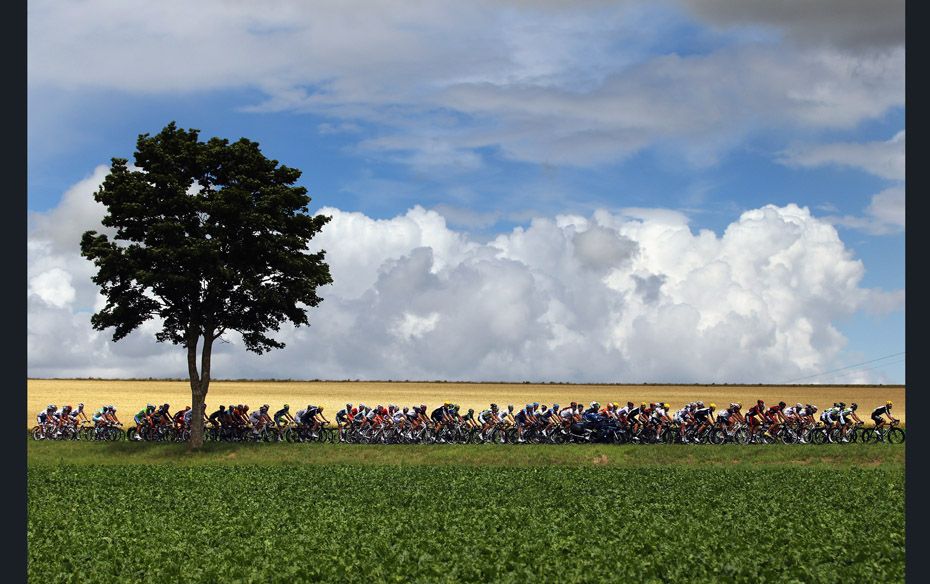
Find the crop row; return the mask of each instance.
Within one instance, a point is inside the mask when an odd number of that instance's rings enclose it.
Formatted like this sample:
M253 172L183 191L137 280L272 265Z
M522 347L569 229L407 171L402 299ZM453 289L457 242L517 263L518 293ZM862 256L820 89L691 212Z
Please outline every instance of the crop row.
M404 582L473 581L581 581L630 579L635 581L732 580L858 581L880 577L884 581L904 581L904 474L902 469L773 469L493 467L226 466L184 467L135 465L115 467L58 465L28 468L29 581L58 582L165 581L183 582L242 581L298 581L370 580Z

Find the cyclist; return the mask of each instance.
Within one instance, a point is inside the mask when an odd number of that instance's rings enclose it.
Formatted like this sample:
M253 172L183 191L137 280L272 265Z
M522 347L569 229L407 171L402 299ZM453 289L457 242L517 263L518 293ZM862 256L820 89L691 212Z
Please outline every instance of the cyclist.
M90 421L84 411L84 403L82 402L78 404L77 409L72 412L72 416L76 422L84 421L85 423Z
M819 409L814 405L806 403L801 413L801 417L804 422L812 426L816 424L815 414Z
M685 436L685 432L687 428L694 420L694 412L693 408L697 404L686 404L676 412L673 418L679 425L679 430L680 438L683 443L689 443Z
M667 403L657 403L652 412L651 419L656 429L656 439L660 440L661 431L665 424L667 424L670 420L667 414L670 405Z
M695 434L700 434L704 429L712 424L712 417L716 408L716 403L710 403L705 408L703 402L698 402L698 406L692 413L692 418L697 427Z
M888 400L885 405L874 409L871 414L871 418L875 424L876 429L880 428L886 423L882 417L883 416L887 416L891 422L898 422L898 419L894 417L891 413L893 402Z
M321 406L308 405L307 411L304 416L304 420L305 424L312 424L312 431L318 429L323 423L327 424L331 423L323 415L324 408ZM382 406L381 410L386 411Z
M774 435L781 424L787 421L787 418L784 416L783 411L786 406L785 402L781 401L767 409L763 414L764 420L770 424L769 428L766 432L767 435L772 436Z
M514 414L513 416L514 404L508 404L507 408L500 411L499 414L499 422L505 427L515 424Z
M552 407L547 410L545 405L539 418L545 422L545 429L549 430L553 429L560 424L560 418L558 414L560 409L558 403L554 403Z
M575 416L575 411L577 407L577 403L572 401L570 405L563 408L559 411L559 415L560 421L563 426L567 426L571 424L574 420Z
M535 418L533 414L532 404L528 404L514 416L516 424L518 437L517 442L522 444L525 440L522 438L524 427L535 422Z
M434 425L434 430L438 431L442 424L447 418L447 408L451 405L449 402L445 402L443 405L436 408L432 411L430 415L430 419Z
M492 403L488 409L483 410L478 414L477 419L478 423L480 423L482 432L486 432L497 420L498 407L496 403Z
M265 425L267 421L271 421L267 414L268 409L268 405L266 404L260 406L258 410L252 412L249 418L253 433L257 435Z
M842 442L848 442L846 435L850 425L850 418L857 423L862 424L862 421L855 412L858 408L858 404L854 402L849 405L849 407L842 410L839 415L839 422L842 429Z
M147 423L151 426L152 420L152 416L156 410L155 406L151 404L147 404L147 406L141 410L133 417L136 424L136 431L135 440L142 440L141 434L143 425Z
M461 421L468 430L478 429L479 425L475 418L475 412L473 408L469 408L466 414L463 416Z
M760 424L760 420L764 419L765 405L763 400L759 399L756 404L747 411L745 415L745 419L749 427L750 435L754 434L755 427Z
M833 407L825 409L821 416L821 420L825 423L827 430L827 441L832 442L831 430L839 426L839 414L845 406L845 403L841 402L834 402Z
M173 422L175 429L179 432L186 427L185 420L186 419L189 425L190 416L189 414L192 410L191 406L185 406L184 410L179 410L173 417Z
M340 429L348 423L352 410L352 403L346 403L344 408L336 412L335 418L337 425Z
M277 410L274 414L272 420L276 427L281 428L289 423L293 423L294 419L289 410L289 404L284 404L281 409Z
M193 408L187 408L182 417L181 422L181 427L188 430L191 428L192 419L193 415ZM201 409L201 416L206 422L206 417L205 412L207 404L202 402Z
M221 404L218 409L218 410L210 414L207 419L213 426L219 428L223 422L223 419L227 417L226 406Z
M642 402L638 407L630 408L627 418L631 433L633 434L634 438L638 440L637 434L641 424L641 416L646 407L646 403Z
M169 404L165 403L160 406L154 413L151 417L153 424L167 425L172 422L172 418L169 409L170 409Z
M74 422L72 415L72 407L69 405L64 405L60 413L57 417L58 432L57 435L67 426L73 426Z
M49 431L52 427L57 427L57 421L54 419L57 411L57 406L53 404L49 404L45 410L38 412L37 417L38 425Z

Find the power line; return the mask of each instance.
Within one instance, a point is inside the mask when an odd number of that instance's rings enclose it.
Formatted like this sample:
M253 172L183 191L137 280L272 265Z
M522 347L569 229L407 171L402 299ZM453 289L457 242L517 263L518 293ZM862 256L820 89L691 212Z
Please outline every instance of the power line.
M798 381L815 377L819 377L828 374L853 368L859 367L859 366L903 355L907 352L903 351L901 352L854 364L836 369L826 371L811 375L800 377L782 383L792 383Z
M837 378L841 378L858 373L895 365L901 364L905 362L905 359L896 359L896 360L889 362L871 366L846 372L835 376Z

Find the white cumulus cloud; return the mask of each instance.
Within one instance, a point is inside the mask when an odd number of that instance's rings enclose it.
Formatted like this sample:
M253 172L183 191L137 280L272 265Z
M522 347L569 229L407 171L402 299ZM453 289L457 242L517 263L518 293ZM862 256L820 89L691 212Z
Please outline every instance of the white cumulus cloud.
M278 336L289 346L260 357L245 352L235 333L218 346L213 368L217 377L602 381L771 382L810 375L842 365L845 340L835 323L858 311L885 312L903 308L904 290L885 292L861 287L865 267L846 247L833 226L800 206L767 206L742 213L721 234L692 228L681 213L643 209L538 218L484 243L451 228L437 211L415 207L396 217L380 220L330 207L319 210L333 217L313 246L325 248L336 284L320 289L325 301L311 312L311 327L284 327ZM100 297L90 279L94 269L78 255L79 232L94 227L102 214L91 197L97 173L71 190L58 208L34 215L29 234L28 368L31 376L185 376L182 351L154 342L154 322L114 344L108 332L93 331L88 320ZM66 207L78 218L66 225L52 220Z

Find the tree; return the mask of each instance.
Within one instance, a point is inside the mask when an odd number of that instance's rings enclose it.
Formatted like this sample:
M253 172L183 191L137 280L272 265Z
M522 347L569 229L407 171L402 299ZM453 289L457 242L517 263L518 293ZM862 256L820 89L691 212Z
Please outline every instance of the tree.
M193 409L190 448L199 448L203 442L203 405L210 385L212 344L229 330L239 332L247 350L260 354L285 345L268 335L288 320L296 326L309 325L306 309L320 304L317 288L332 282L324 251L308 254L307 245L331 218L323 215L312 216L306 211L310 198L305 187L293 186L302 173L263 156L257 143L243 138L236 142L212 137L208 142L198 141L199 130L179 130L173 121L155 136L139 135L133 170L123 158L113 158L110 171L94 198L108 209L101 224L116 230L113 239L91 230L82 235L81 254L94 262L97 269L93 279L106 299L106 306L90 318L97 331L114 327L113 340L118 342L150 318L162 320L156 339L186 348ZM199 373L197 365L198 345L201 351Z

